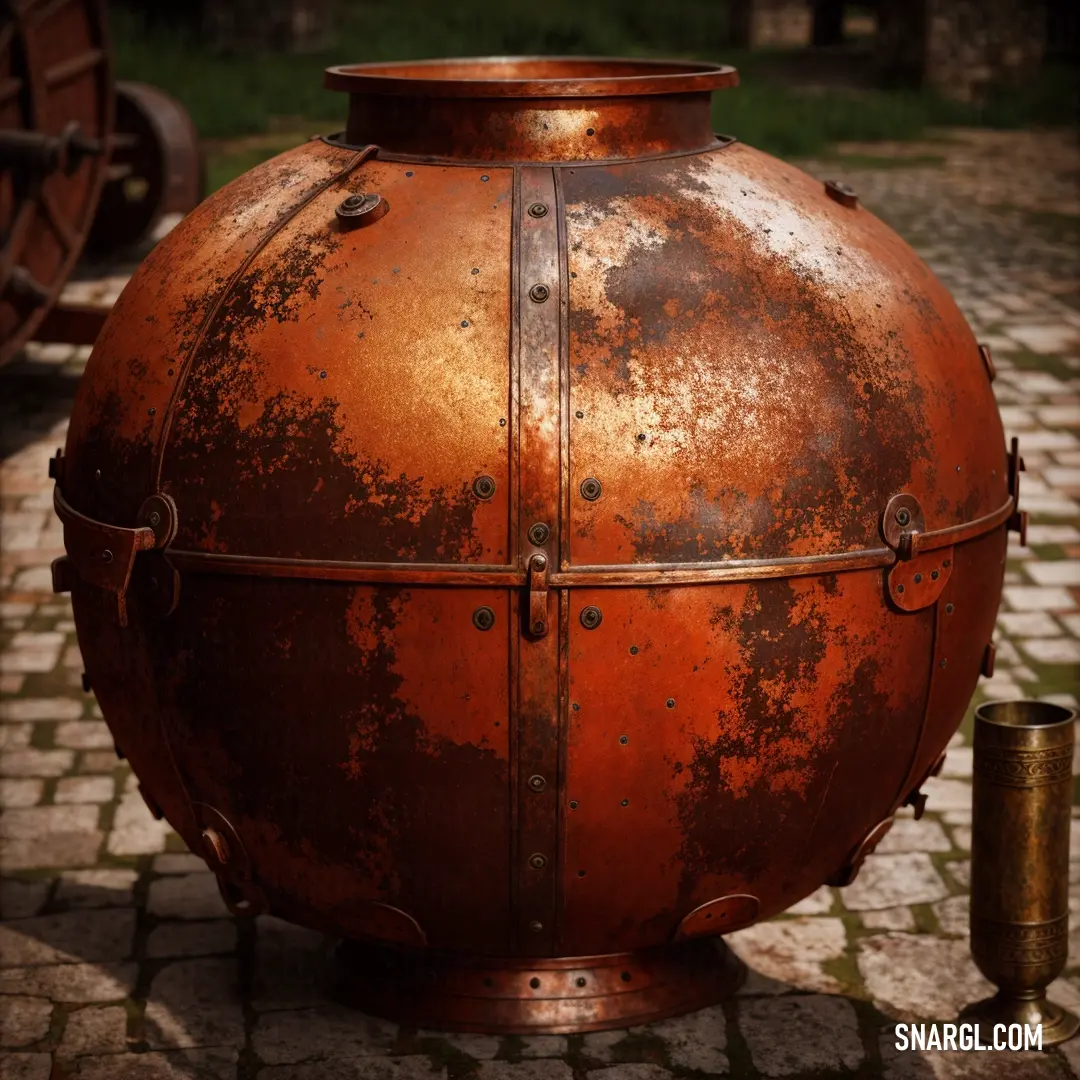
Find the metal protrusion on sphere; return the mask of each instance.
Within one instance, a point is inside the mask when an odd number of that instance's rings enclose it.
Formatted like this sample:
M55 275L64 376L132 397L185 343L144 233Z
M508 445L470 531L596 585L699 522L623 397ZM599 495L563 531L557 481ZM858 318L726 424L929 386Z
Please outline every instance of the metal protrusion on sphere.
M1068 953L1069 885L1069 850L1075 710L1046 702L1012 701L983 704L975 711L970 936L973 958L980 971L999 988L996 995L965 1008L960 1019L981 1025L983 1043L991 1042L994 1024L1042 1025L1042 1046L1060 1043L1076 1033L1080 1019L1046 999L1046 987L1063 971Z

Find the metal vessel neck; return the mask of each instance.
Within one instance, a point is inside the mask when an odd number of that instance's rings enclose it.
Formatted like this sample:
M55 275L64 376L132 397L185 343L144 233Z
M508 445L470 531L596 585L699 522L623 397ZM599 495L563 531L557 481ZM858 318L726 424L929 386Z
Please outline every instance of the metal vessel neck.
M700 151L716 145L710 118L711 91L738 83L733 67L660 61L573 58L497 58L328 68L326 86L350 93L350 107L345 139L350 145L377 144L383 154L458 162L564 162L618 160Z

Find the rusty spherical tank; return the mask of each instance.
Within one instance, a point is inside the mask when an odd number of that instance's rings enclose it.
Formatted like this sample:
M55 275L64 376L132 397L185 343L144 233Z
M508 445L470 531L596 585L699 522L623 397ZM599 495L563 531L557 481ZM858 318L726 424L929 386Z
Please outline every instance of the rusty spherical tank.
M270 160L205 201L154 250L121 296L88 364L56 476L69 558L56 567L57 587L70 588L89 682L148 799L217 873L234 910L270 913L356 941L344 983L355 1002L427 1025L497 1031L564 1031L622 1025L700 1005L732 991L742 971L716 936L781 912L825 882L844 883L938 762L988 661L1020 461L1006 446L990 383L994 370L946 290L908 246L840 184L828 184L710 129L710 91L735 84L730 67L620 60L498 59L332 68L327 85L350 94L348 129Z

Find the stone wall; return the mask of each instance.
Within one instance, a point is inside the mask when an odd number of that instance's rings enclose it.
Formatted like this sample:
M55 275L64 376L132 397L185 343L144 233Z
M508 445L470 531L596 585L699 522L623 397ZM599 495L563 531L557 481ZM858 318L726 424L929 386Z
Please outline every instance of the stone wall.
M1046 43L1046 13L1044 4L1031 0L927 0L924 83L952 99L966 102L983 100L994 86L1017 86L1030 79L1041 63Z
M204 30L210 47L222 52L265 51L302 51L324 47L330 40L333 0L217 0L205 5Z
M811 6L804 0L731 0L729 11L729 32L732 44L742 47L759 48L800 47L811 43L813 16Z

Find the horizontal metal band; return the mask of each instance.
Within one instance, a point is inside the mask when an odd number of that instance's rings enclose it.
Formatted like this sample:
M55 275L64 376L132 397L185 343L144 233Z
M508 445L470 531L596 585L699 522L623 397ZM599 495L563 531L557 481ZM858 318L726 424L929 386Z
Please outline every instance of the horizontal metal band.
M510 566L447 564L354 563L229 555L169 549L170 562L180 571L370 583L430 585L468 587L523 587L527 581L527 571ZM820 574L890 566L897 559L893 550L884 547L855 552L768 560L736 560L691 564L640 564L632 566L583 566L552 572L548 578L549 587L647 587L700 584Z
M982 517L961 525L930 531L920 532L913 535L911 551L912 556L923 552L957 544L981 536L1007 521L1015 508L1015 500L1011 495L1000 508Z
M713 142L698 147L630 157L579 159L562 161L526 160L494 160L449 158L430 155L417 155L378 150L376 158L380 161L404 164L496 169L502 168L538 167L555 169L617 166L700 155L724 149L738 141L736 137L717 133ZM313 137L334 148L353 151L363 149L363 144L348 143L343 132Z

